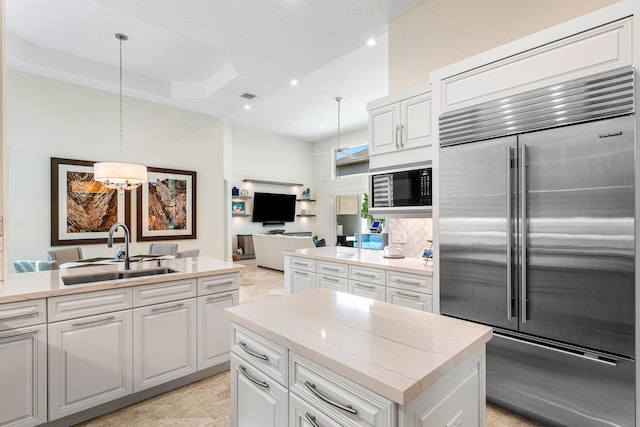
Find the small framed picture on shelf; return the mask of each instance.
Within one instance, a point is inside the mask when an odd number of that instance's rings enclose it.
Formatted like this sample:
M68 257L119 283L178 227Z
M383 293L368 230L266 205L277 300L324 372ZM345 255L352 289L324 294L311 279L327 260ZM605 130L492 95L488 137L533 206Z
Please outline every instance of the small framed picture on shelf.
M245 213L245 202L243 201L233 201L232 204L232 214L240 215L244 215Z

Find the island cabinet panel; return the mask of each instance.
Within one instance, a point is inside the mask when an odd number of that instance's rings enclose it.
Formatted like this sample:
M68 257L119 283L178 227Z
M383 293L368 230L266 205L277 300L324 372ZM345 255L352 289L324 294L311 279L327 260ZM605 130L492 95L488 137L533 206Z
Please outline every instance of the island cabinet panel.
M374 284L381 285L385 286L385 270L373 268L350 265L349 268L349 279Z
M34 426L47 421L47 382L46 325L42 324L0 332L0 380L2 397L0 401L0 426Z
M1 304L0 307L0 331L40 324L46 322L46 306L44 298L35 300L23 301Z
M386 302L397 305L428 312L432 312L432 297L433 296L417 292L397 289L387 287L386 292Z
M183 300L133 309L134 359L134 391L140 391L189 374L195 372L197 367L196 298Z
M306 291L312 289L316 288L316 274L308 271L296 269L291 269L291 278L292 292L294 293Z
M136 287L133 288L133 302L135 307L161 303L195 297L197 293L196 278L190 279L180 280Z
M365 426L388 427L395 426L395 414L396 404L342 377L331 371L305 359L297 354L291 353L290 358L290 371L289 390L323 411L327 415L339 421L341 425L352 426Z
M224 309L238 304L239 296L239 290L223 292L197 297L198 331L198 370L229 361L230 343L230 325L224 316Z
M289 391L264 372L242 358L232 353L231 358L231 383L232 387L231 422L232 427L247 427L251 426L270 427L287 427Z
M287 385L288 377L288 350L246 329L234 325L232 329L232 352L257 366L285 387Z
M379 301L386 301L385 286L383 285L377 285L366 282L355 280L349 280L348 285L349 293L355 295L364 297L372 299Z
M59 296L48 299L48 322L54 322L95 315L100 314L128 309L132 307L132 292L130 288L115 289Z
M290 393L289 404L289 427L314 427L318 426L325 427L343 427L344 425L325 414L320 410L315 407L294 394L295 393Z
M54 323L48 325L49 362L49 420L54 420L117 398L125 396L132 392L132 330L131 326L132 316L131 309Z
M318 260L317 262L316 273L320 274L324 274L329 276L347 278L349 273L348 264L337 263L333 262L322 261Z
M340 277L336 277L325 274L317 274L316 277L317 288L325 288L343 292L349 292L348 283L348 279Z
M316 268L316 260L300 257L291 257L291 267L300 270L310 271L311 272L315 272Z
M239 286L239 276L236 272L235 274L229 274L205 277L201 277L197 279L197 285L198 287L197 292L198 296L206 295L228 291L238 290ZM239 303L236 299L235 304Z

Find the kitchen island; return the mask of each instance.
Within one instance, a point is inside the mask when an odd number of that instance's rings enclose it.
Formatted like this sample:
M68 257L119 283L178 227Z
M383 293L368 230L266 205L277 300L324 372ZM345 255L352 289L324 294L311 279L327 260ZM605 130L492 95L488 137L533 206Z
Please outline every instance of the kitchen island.
M334 426L483 426L485 422L485 346L492 336L492 329L485 326L381 302L345 293L324 289L315 289L278 298L225 309L225 315L232 323L232 427L256 425L280 427L305 425Z
M9 275L0 287L0 380L4 393L0 405L0 425L33 426L47 422L51 426L68 426L229 369L229 325L223 314L224 309L238 304L239 272L242 266L205 257L131 263L131 270L124 270L123 263Z
M432 265L427 263L427 259L407 257L399 259L383 258L383 251L336 246L332 247L308 248L284 252L285 280L285 293L294 293L316 288L325 288L353 294L429 312L437 311L438 306L437 296L434 292L432 278Z

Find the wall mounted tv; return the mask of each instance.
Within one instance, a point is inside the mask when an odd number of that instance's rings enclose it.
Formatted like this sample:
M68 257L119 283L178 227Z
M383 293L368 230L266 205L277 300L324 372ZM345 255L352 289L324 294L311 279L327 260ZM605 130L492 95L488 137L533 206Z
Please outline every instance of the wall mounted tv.
M253 211L252 222L274 223L291 222L295 221L296 203L296 194L283 194L256 192L254 194Z

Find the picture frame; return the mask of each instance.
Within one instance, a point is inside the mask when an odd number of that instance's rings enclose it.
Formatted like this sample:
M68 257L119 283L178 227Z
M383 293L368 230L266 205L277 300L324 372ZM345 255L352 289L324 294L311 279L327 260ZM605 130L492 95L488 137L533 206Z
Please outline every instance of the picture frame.
M232 201L232 215L245 215L246 211L246 206L244 201Z
M177 240L182 239L196 239L196 182L197 174L193 171L148 167L148 181L139 187L136 194L136 229L137 241Z
M131 206L129 192L119 192L114 189L110 189L93 179L93 161L70 159L51 157L51 246L90 244L106 244L110 226L117 222L123 222L130 228ZM118 230L113 241L124 242L124 235L122 230Z

